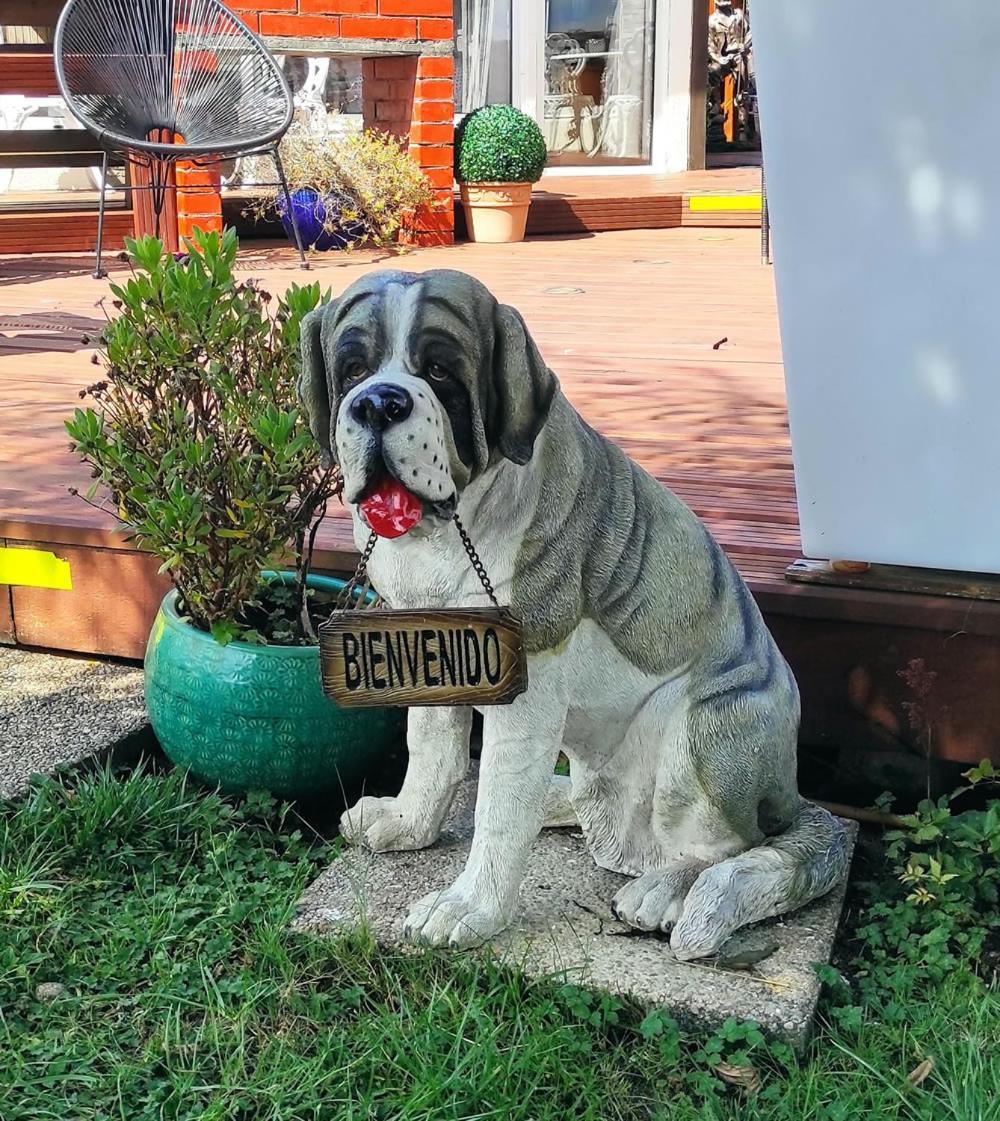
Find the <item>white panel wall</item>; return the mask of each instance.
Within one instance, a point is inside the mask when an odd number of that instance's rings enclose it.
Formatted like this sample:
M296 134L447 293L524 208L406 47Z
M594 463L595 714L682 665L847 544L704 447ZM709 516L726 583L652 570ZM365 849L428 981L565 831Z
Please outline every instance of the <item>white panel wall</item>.
M804 550L808 556L1000 572L1000 63L1000 5L968 0L911 0L904 5L858 0L756 0L752 14L782 337Z

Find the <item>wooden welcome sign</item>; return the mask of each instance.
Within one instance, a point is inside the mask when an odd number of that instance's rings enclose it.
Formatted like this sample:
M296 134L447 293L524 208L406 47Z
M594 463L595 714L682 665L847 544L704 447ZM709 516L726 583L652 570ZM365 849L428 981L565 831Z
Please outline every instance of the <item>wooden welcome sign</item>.
M510 703L527 688L527 672L520 620L506 608L480 609L404 610L337 610L319 629L322 680L325 693L343 707L501 705Z

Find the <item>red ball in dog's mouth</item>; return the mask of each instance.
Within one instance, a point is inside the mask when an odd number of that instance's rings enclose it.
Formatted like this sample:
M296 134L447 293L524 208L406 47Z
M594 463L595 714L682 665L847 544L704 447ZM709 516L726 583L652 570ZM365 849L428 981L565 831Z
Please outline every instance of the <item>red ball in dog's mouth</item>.
M402 536L419 523L423 515L423 504L420 498L410 492L395 478L386 474L359 504L359 508L366 522L375 533L384 538L396 538Z

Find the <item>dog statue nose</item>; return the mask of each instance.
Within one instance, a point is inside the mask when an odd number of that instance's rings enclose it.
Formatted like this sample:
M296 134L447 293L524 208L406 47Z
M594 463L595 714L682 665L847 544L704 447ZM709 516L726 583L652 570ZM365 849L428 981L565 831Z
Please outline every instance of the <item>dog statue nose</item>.
M350 413L354 419L375 429L380 430L406 419L412 413L413 403L411 396L404 388L387 383L378 383L365 388L350 404Z

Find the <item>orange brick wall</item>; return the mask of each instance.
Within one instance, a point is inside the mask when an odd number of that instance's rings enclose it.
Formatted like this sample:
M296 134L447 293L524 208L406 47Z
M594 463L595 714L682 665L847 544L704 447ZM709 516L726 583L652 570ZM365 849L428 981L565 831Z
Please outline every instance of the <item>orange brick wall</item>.
M192 236L195 227L221 232L223 226L221 206L221 179L217 166L200 167L196 164L185 161L179 163L176 170L178 236L181 241Z
M375 56L363 60L364 126L390 132L409 144L410 154L424 170L434 190L434 203L418 216L411 240L419 244L451 244L454 235L453 182L454 63L450 56L415 54ZM453 35L453 0L226 0L250 29L263 36L317 40L317 51L336 50L330 39L451 42Z
M424 56L387 57L364 59L362 89L365 127L391 132L408 142L410 155L423 170L434 192L433 203L417 215L414 232L406 239L422 245L451 244L454 236L453 173L454 63L450 57ZM437 0L381 0L385 5L432 4Z
M367 38L389 40L435 40L452 38L452 0L227 0L227 4L253 30L264 36L335 38Z

